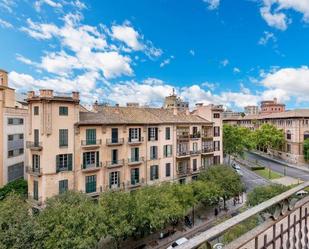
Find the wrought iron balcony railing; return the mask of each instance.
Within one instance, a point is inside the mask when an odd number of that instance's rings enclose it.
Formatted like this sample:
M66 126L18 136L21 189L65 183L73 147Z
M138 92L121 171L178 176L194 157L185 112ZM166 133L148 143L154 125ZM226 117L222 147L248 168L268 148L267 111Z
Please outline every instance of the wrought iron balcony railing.
M212 147L205 147L207 148L202 148L201 152L204 153L210 153L214 152L214 148Z
M142 143L144 141L144 137L134 138L129 137L128 140L128 144L129 144L133 145Z
M39 167L37 168L29 166L27 167L26 168L26 173L32 175L37 176L41 176L42 172L41 173L41 168Z
M221 239L223 234L239 224L256 215L266 211L271 213L268 218L250 231L226 245L222 245L222 248L229 249L252 248L252 249L277 248L288 248L299 249L308 248L309 235L308 231L309 225L309 196L305 196L304 198L298 197L301 190L309 186L309 182L306 182L253 207L236 216L221 223L199 234L176 248L181 249L210 248Z
M92 171L99 170L102 166L102 162L97 162L99 163L95 162L97 163L86 164L82 164L81 167L82 171Z
M31 141L27 141L26 144L26 148L33 150L41 150L43 149L42 144L42 142L34 141L35 142Z
M144 157L139 157L135 158L129 158L128 161L128 165L135 165L140 164L144 162Z
M178 157L185 157L190 156L190 151L178 151L176 155Z
M102 142L101 139L96 139L98 140L92 139L87 139L85 140L81 140L81 146L86 147L96 146L100 146Z
M107 161L106 164L107 168L117 167L122 166L124 165L124 161L123 159L121 160L117 160Z
M124 138L113 138L109 139L106 139L106 144L110 146L115 145L122 145L124 142Z

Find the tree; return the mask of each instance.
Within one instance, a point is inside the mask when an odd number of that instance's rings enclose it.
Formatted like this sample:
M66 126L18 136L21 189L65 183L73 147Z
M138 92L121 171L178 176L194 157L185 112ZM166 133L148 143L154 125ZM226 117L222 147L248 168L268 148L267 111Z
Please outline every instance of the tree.
M10 182L0 189L0 200L2 200L8 195L13 192L25 198L27 197L28 189L27 181L26 181L23 179L18 179L11 182Z
M308 138L304 140L303 150L304 156L305 161L309 161L309 140Z
M207 182L198 180L192 183L193 193L195 197L198 202L202 202L205 206L210 206L215 204L219 202L220 197L223 195L222 191L219 186L212 182Z
M23 198L16 194L9 194L4 200L0 202L0 248L7 249L12 248L17 249L30 248L34 248L34 236L35 224L34 219L29 213L30 208Z
M192 189L192 184L180 184L176 183L170 185L170 190L171 190L173 195L177 198L177 201L181 206L184 213L184 215L186 215L189 209L193 207L198 201L195 197L193 187Z
M247 128L242 127L238 126L229 125L225 124L223 127L223 149L225 154L229 156L229 162L230 160L230 156L243 156L245 149L251 149L255 146L252 131L251 131Z
M37 244L37 248L44 248L48 249L59 248L77 248L81 249L86 248L94 248L102 237L106 234L106 227L104 223L104 217L101 213L98 206L91 198L84 194L75 192L67 192L65 193L51 198L46 201L46 208L41 211L37 216L38 228L36 231Z
M256 130L254 135L257 147L263 150L263 151L267 151L269 149L278 149L283 146L285 140L284 138L284 134L283 130L279 129L277 129L274 125L268 124L263 124L260 128Z
M260 186L255 188L248 194L247 199L247 205L252 206L250 207L255 206L267 200L288 190L290 188L288 187L283 185L277 184L273 185L265 186Z
M112 237L114 240L117 248L120 248L120 242L124 239L131 235L134 231L134 226L132 223L132 213L134 212L134 208L131 195L129 192L115 191L104 192L100 197L99 202L99 206L101 210L101 214L107 227L108 235Z
M218 166L211 167L204 172L200 174L198 179L203 181L210 182L214 183L215 184L221 189L224 202L224 209L226 206L226 200L227 200L233 197L237 196L244 191L244 186L241 181L240 176L231 168L227 166L223 165L216 165Z

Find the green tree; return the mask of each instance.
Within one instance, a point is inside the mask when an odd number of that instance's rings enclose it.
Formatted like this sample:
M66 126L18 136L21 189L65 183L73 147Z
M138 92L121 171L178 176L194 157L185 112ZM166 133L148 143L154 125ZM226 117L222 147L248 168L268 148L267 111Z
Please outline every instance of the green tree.
M307 161L309 161L309 140L308 138L304 140L303 151L304 155L304 159Z
M29 210L30 208L23 198L16 194L9 194L4 200L0 202L0 248L5 249L12 249L34 248L34 233L35 223L33 217L30 215Z
M170 190L171 190L173 195L177 198L177 201L181 206L183 210L185 216L186 215L189 209L193 207L193 205L197 204L197 200L195 197L194 192L192 186L192 184L181 184L175 183L177 184L171 184L170 186Z
M264 186L260 186L255 188L248 194L247 199L247 205L253 207L251 206L255 206L267 200L288 190L290 188L288 187L283 185L277 184L273 184L275 185Z
M277 129L274 125L268 124L263 124L260 128L256 130L254 135L257 147L262 150L266 151L269 149L281 149L279 148L283 146L285 140L284 138L284 134L283 130L279 129Z
M51 198L46 201L46 208L41 211L37 217L38 227L36 231L37 244L37 248L44 248L48 249L61 248L77 248L81 249L88 248L94 248L102 237L106 234L106 227L104 224L104 217L101 213L98 205L89 197L84 194L75 192L67 192L65 193Z
M27 181L26 181L23 179L18 179L11 182L10 182L0 189L0 200L2 200L8 195L13 192L19 195L24 198L28 197L27 196L28 188Z
M202 181L199 180L192 183L193 193L195 197L198 202L202 202L205 206L210 206L215 204L219 202L220 197L223 195L222 191L219 186L212 182L208 182Z
M215 184L219 187L222 192L222 197L224 201L224 207L226 207L226 200L239 195L240 194L244 191L244 186L242 182L241 181L240 177L231 167L223 165L217 165L212 167L211 167L204 172L200 174L198 179L203 181L210 182L214 183Z
M251 149L255 146L252 131L251 131L247 128L242 127L240 126L236 126L225 124L223 127L223 150L225 154L229 156L229 162L230 160L230 156L243 156L245 149Z
M99 201L99 206L101 210L101 214L107 227L108 235L112 237L114 240L117 248L120 248L120 242L129 236L134 232L135 228L132 222L134 208L131 194L129 192L115 191L117 192L112 191L106 192L101 195Z

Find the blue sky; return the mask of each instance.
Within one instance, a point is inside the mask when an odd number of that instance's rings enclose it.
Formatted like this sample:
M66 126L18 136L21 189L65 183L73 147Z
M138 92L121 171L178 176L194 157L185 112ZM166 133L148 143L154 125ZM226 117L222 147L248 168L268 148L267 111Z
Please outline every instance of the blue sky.
M1 52L0 67L9 72L10 85L21 92L43 88L51 88L58 92L80 91L84 103L90 104L96 99L102 102L119 103L123 105L127 102L137 101L146 104L160 106L163 98L175 88L178 94L193 105L197 102L223 104L234 109L241 110L244 105L256 104L261 100L276 97L281 101L286 102L289 108L302 108L308 106L309 82L309 0L177 0L95 0L91 1L73 0L39 0L35 1L19 0L0 0L0 42Z

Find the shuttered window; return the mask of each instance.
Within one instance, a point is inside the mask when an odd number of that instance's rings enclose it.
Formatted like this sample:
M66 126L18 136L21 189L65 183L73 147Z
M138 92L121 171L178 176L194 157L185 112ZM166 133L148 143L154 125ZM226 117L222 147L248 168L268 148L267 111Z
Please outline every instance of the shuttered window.
M61 194L67 191L68 189L68 180L66 179L64 180L60 180L59 183L59 194Z
M67 147L68 145L68 129L60 129L59 132L59 146L62 147Z
M150 180L155 180L159 178L158 169L158 165L153 165L151 166L150 167Z
M86 187L86 193L91 193L96 192L96 175L92 175L90 176L86 176L85 182L86 180L86 184L85 189Z

